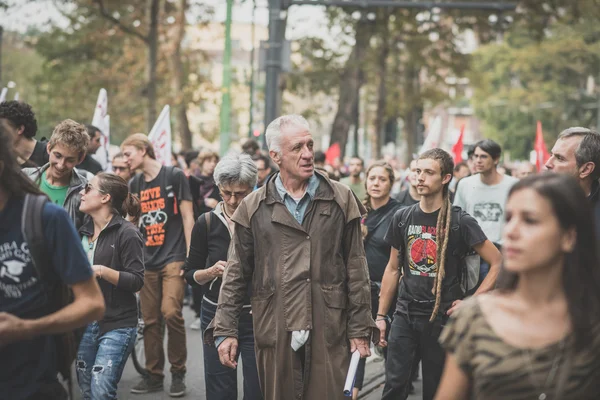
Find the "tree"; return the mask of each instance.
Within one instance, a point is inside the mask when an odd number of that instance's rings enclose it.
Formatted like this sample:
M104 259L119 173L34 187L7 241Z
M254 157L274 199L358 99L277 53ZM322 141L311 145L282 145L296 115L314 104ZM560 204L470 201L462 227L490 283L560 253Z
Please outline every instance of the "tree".
M116 26L123 32L142 41L147 46L146 85L145 95L147 99L146 119L147 129L149 132L157 119L156 102L157 70L159 30L159 12L160 0L146 0L146 8L145 6L147 25L147 32L144 34L125 23L108 10L104 0L92 0L97 6L102 17Z
M531 37L529 26L524 23L517 24L507 35L503 43L490 44L479 49L474 56L471 80L475 90L475 107L477 115L482 119L485 136L497 140L515 158L527 158L533 146L536 119L542 121L546 139L552 139L563 129L570 126L595 126L598 116L597 98L600 94L600 82L596 81L596 93L588 91L588 83L592 77L599 78L600 68L600 30L597 19L592 19L588 13L586 18L549 21L545 26L545 33L541 38Z

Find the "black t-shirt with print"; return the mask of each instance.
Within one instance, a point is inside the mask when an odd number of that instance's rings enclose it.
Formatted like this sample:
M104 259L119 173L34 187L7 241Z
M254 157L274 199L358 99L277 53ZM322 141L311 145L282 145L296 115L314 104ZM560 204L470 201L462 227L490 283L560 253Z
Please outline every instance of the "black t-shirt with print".
M398 250L402 275L398 292L398 299L396 311L405 314L427 316L431 315L435 302L435 296L432 292L434 281L438 271L437 257L436 228L439 210L430 214L422 211L418 203L408 208L399 210L394 216L385 238L386 242ZM441 309L445 312L449 308L453 301L460 298L459 268L461 255L455 251L459 240L470 247L486 241L486 237L475 219L463 212L460 221L460 226L457 232L451 231L446 255L445 276L443 284ZM405 237L400 237L403 230ZM451 237L458 234L459 238ZM404 226L400 228L402 221Z
M186 255L186 244L180 207L180 201L192 201L188 180L181 169L175 168L171 171L163 166L156 178L149 182L144 181L143 174L139 174L130 181L130 187L133 194L137 194L140 198L142 213L139 224L140 230L143 236L145 244L145 267L149 270L160 270L167 264L179 261L185 261ZM167 182L170 178L171 182Z

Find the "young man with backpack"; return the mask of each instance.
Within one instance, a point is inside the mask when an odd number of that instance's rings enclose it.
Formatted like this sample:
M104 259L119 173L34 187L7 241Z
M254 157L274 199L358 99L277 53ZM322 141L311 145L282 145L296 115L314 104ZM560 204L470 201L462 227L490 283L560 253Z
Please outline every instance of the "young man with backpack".
M145 325L144 336L147 376L137 385L131 389L131 393L140 394L163 390L164 351L163 346L164 338L163 319L168 330L168 356L171 367L172 379L169 393L170 397L182 397L186 392L185 379L187 354L185 326L182 311L185 288L182 268L190 247L191 233L194 223L192 196L188 181L183 171L175 167L162 165L156 158L152 144L144 134L135 134L125 139L121 146L124 158L131 170L141 170L129 183L131 193L140 197L142 213L139 225L145 244L145 268L144 285L140 293L140 305Z
M16 159L11 140L0 124L0 361L0 397L13 400L67 399L67 393L57 379L58 372L70 383L70 374L77 348L77 343L73 334L74 330L102 317L104 312L104 300L82 247L78 245L79 241L77 233L66 212L59 206L51 203L21 171Z
M469 287L465 282L467 273L466 257L472 249L492 265L490 272L475 294L493 289L500 266L501 255L495 246L487 238L475 220L458 207L452 207L449 198L449 184L452 178L453 164L451 156L441 149L432 149L422 154L417 161L417 189L421 197L420 203L400 210L395 214L385 239L392 248L382 282L379 307L376 322L380 332L380 345L389 349L386 364L386 382L382 399L406 399L409 393L411 372L416 350L420 349L423 368L423 400L430 400L434 398L444 365L445 355L437 340L449 316L459 305ZM399 284L398 301L388 340L384 340L388 319L387 314Z

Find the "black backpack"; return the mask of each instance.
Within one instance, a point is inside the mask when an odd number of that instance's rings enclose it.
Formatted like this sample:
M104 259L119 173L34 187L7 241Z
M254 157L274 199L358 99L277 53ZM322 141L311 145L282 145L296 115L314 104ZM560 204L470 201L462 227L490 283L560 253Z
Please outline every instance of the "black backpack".
M62 281L53 268L51 263L52 259L48 250L43 227L43 209L48 199L45 195L26 194L21 220L21 228L23 236L28 245L30 254L37 276L45 291L47 300L46 316L63 308L73 301L73 294L66 284ZM57 363L58 371L67 382L71 393L71 367L76 357L78 347L83 331L77 330L71 332L54 335L57 351Z
M468 245L464 241L459 233L462 216L464 212L459 206L452 206L451 213L451 225L449 241L449 247L453 248L452 254L461 260L458 269L458 278L463 298L474 291L477 286L479 276L480 264L480 256ZM406 227L413 214L415 207L419 207L419 203L399 210L398 213L400 220L399 226L400 230L400 237L404 239L406 236Z

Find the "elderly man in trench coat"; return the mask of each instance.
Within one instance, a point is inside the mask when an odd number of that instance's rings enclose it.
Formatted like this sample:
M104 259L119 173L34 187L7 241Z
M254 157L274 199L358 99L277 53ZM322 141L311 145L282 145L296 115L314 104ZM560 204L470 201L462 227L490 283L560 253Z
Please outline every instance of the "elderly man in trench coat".
M358 350L363 358L370 355L369 342L376 326L371 316L369 277L360 228L360 219L365 210L350 189L313 170L313 141L307 121L302 116L288 115L277 118L267 127L266 137L271 157L281 171L271 177L263 187L246 197L233 216L235 227L215 318L204 334L207 341L215 339L222 364L233 368L237 367L237 323L246 293L250 293L253 318L257 364L262 391L267 400L308 399L342 399L344 383L352 351Z

